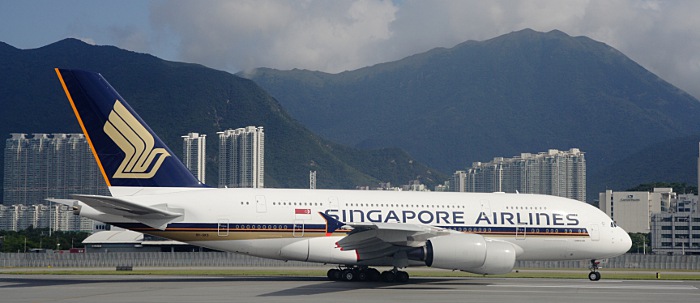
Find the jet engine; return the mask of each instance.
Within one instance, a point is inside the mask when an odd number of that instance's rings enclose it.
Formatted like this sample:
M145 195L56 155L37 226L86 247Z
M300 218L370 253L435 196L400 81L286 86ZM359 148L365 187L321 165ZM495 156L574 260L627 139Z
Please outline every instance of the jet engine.
M518 248L509 242L486 239L483 236L475 234L461 234L436 237L429 239L424 246L408 253L409 259L420 261L424 261L427 266L436 268L457 270L480 274L502 274L511 272L514 266Z

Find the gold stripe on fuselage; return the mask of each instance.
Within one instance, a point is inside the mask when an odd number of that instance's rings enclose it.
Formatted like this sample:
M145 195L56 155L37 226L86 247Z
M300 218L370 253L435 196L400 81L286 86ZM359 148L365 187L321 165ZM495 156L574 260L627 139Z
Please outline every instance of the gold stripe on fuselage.
M294 232L290 230L271 230L249 229L242 229L225 231L217 232L219 231L204 228L200 230L190 228L179 230L176 228L170 228L165 231L156 230L148 228L133 230L182 242L201 241L216 241L239 240L273 239L288 238L308 238L328 236L347 236L347 230L339 230L329 235L323 229L305 229L304 231L298 230ZM574 238L588 238L590 234L584 233L548 233L528 234L524 236L502 233L490 233L475 233L489 238L512 239L543 238L550 238L555 237L559 239Z

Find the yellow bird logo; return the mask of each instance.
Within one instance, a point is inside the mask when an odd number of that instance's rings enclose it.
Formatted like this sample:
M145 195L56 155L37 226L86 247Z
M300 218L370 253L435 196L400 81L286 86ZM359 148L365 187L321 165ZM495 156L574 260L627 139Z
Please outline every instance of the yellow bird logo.
M103 130L122 150L126 154L124 159L113 176L113 178L133 178L146 179L151 178L156 174L162 163L170 154L163 148L154 148L154 138L146 129L123 105L119 100L116 100L112 111L110 112L108 120L105 124Z

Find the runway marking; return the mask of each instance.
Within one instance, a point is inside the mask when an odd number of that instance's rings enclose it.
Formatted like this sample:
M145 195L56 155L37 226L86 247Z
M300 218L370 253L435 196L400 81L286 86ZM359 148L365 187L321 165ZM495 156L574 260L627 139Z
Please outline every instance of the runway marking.
M697 290L698 288L694 286L690 285L662 285L658 286L650 285L630 285L618 284L614 285L602 284L591 284L569 285L523 285L515 284L507 285L487 285L491 287L524 288L575 288L598 289L643 289L647 290L651 289L658 290Z

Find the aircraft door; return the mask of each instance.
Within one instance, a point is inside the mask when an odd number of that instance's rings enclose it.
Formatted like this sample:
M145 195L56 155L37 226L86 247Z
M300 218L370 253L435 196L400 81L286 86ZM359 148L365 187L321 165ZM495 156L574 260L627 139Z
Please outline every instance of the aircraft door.
M485 213L487 216L490 215L491 211L490 210L490 205L489 201L485 200L481 200L480 203L481 207L481 211Z
M218 219L217 230L217 235L221 237L224 237L229 235L229 220L227 219Z
M255 197L256 203L256 209L257 213L265 213L267 212L266 201L265 196L257 196Z
M518 240L524 240L526 237L527 232L527 228L525 227L520 226L516 226L516 230L515 239Z
M589 231L588 229L589 235L592 241L599 241L600 239L600 228L598 225L594 224L593 224L589 226Z
M486 200L479 200L481 211L483 213L488 217L491 217L490 202Z
M304 220L296 220L294 221L293 230L293 235L295 238L302 237L303 237L304 233Z
M328 209L340 210L340 205L337 197L329 197L328 202L329 202L329 206Z

